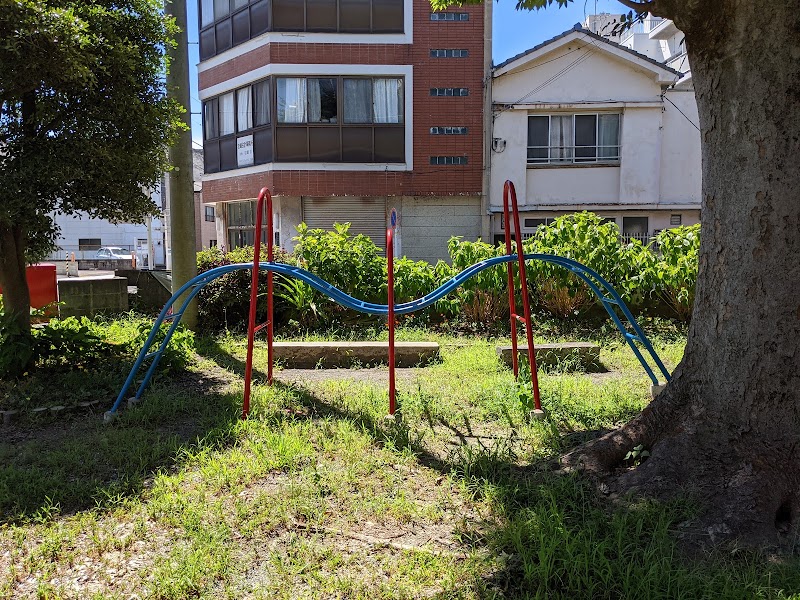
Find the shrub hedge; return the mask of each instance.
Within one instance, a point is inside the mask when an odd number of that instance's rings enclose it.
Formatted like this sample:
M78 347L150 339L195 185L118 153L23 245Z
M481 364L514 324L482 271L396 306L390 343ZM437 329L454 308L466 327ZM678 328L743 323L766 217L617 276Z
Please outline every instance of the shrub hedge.
M539 227L534 235L523 242L524 252L553 254L571 258L591 267L610 282L635 312L670 312L676 317L687 321L691 313L699 257L699 225L662 231L654 242L647 246L636 240L624 244L617 225L586 211L557 218L551 225ZM294 253L276 252L276 260L303 267L347 293L366 302L387 302L387 263L379 248L367 236L350 234L350 224L336 224L331 232L300 225ZM506 253L504 246L453 238L448 243L450 263L440 261L435 265L402 257L395 260L395 296L397 304L421 297L476 262ZM490 324L508 317L506 269L501 266L483 271L417 319L432 321L460 319L470 323ZM276 276L276 324L305 329L345 325L370 318L350 312L300 281ZM528 278L533 307L563 319L598 306L598 300L578 277L561 267L538 261L528 263ZM250 272L240 271L226 275L209 284L200 294L201 325L208 330L245 328L249 300ZM224 264L252 261L253 247L236 249L225 254L216 248L198 253L199 272ZM259 320L266 315L266 273L259 278Z

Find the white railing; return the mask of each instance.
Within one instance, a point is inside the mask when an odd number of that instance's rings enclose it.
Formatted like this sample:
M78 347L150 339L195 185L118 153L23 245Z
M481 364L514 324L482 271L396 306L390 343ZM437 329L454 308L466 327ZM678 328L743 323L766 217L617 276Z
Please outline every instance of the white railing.
M647 233L622 233L620 236L622 242L627 244L634 240L638 240L644 245L646 245L652 240L656 238Z
M618 163L620 159L620 145L599 146L527 146L527 161L528 165L544 164Z

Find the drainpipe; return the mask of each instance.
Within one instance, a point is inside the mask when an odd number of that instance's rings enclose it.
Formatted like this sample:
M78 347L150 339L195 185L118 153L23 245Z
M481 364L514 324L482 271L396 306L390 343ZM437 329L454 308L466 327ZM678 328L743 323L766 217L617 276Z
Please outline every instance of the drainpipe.
M490 201L489 197L491 181L491 155L492 133L492 69L493 65L492 54L492 23L493 1L487 0L484 4L484 59L483 72L484 84L483 88L484 94L483 117L483 160L481 209L481 238L485 241L491 243L491 218L489 212Z

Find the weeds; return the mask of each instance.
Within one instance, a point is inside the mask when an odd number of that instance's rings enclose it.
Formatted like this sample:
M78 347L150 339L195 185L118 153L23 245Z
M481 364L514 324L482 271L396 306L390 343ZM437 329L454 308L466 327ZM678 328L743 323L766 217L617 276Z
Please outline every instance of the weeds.
M514 377L496 358L494 341L443 337L423 331L400 331L398 337L438 337L443 349L442 361L398 381L402 419L386 421L386 388L354 373L352 380L317 379L299 384L254 385L250 419L239 421L241 384L236 375L244 349L242 339L231 335L198 343L201 354L180 382L164 379L147 394L145 402L109 428L97 422L71 423L65 431L31 429L22 441L0 441L0 569L0 597L89 598L95 597L208 598L645 598L798 598L800 570L795 559L771 559L755 553L712 553L686 561L676 539L697 508L686 501L663 504L630 500L612 506L586 479L557 472L553 459L578 436L586 436L631 417L646 404L648 381L623 344L604 344L602 360L615 371L601 376L555 371L540 373L542 401L550 417L544 422L527 422ZM670 366L681 358L681 337L658 334L653 339ZM191 378L208 377L211 371L227 373L228 387L200 389ZM264 371L266 356L256 352L256 371Z

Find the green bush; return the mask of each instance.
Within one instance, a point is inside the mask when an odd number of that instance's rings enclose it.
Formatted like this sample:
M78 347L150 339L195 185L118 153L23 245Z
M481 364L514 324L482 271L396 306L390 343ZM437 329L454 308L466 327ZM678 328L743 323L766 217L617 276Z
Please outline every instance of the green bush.
M459 303L459 311L463 319L470 323L490 324L509 316L509 310L507 286L507 268L503 265L482 270L463 284L456 292ZM452 237L447 244L454 274L461 272L475 263L505 254L505 249L500 246L494 246L481 241L471 242L463 241L458 237Z
M361 234L353 236L350 232L350 223L334 224L334 230L310 229L302 222L298 227L294 256L298 265L358 300L375 303L385 303L387 299L387 277L386 259L380 255L381 251L370 238ZM314 303L316 312L316 324L325 326L338 325L364 319L363 315L344 308L323 294L314 291L313 296L309 294L308 301Z
M700 224L664 230L656 237L660 253L654 261L650 273L654 293L671 308L679 319L686 321L691 315L693 304L699 264Z
M575 260L590 267L611 283L633 310L641 310L654 300L667 304L682 319L688 318L693 300L699 244L699 226L663 231L659 237L660 255L636 240L622 244L618 227L587 211L561 217L541 228L523 244L524 252L553 254ZM368 236L350 234L350 224L335 224L333 232L299 226L294 255L279 253L275 260L301 266L356 299L383 304L387 301L387 262L381 251ZM502 265L481 271L453 293L438 301L431 311L412 317L422 323L434 319L461 319L462 323L491 325L508 319L507 268ZM455 237L447 242L451 265L441 261L434 265L400 256L395 262L395 302L401 303L420 298L475 263L505 254L505 248L480 241L471 242ZM275 278L276 325L290 322L301 329L327 328L365 319L362 314L349 311L303 282L279 276ZM543 309L559 319L570 318L597 304L597 299L585 283L566 268L538 261L527 262L528 280L533 307ZM210 283L200 294L200 322L205 329L245 329L249 301L250 271L238 271ZM225 255L217 248L198 253L198 268L200 272L225 264L252 261L253 248L236 249ZM259 320L264 320L266 311L266 272L259 277ZM519 285L517 264L512 266L516 290Z
M56 319L32 331L31 340L35 359L26 373L15 381L0 377L0 406L2 410L66 404L86 400L112 400L119 390L152 327L152 319L130 315L107 321L85 317ZM194 334L179 324L163 355L157 373L161 375L171 370L183 367L191 361L194 348ZM168 327L165 323L156 337L156 343L162 341ZM48 385L41 385L46 378Z
M252 276L251 270L240 270L223 275L205 286L198 296L199 326L205 331L217 331L225 329L246 330L249 307ZM198 252L197 257L198 274L228 264L253 262L254 247L250 246L232 250L224 254L218 247ZM259 276L257 318L261 323L266 317L267 271L260 271ZM275 250L274 255L275 261L289 264L293 263L291 256L280 250ZM276 304L275 309L276 319L286 313L287 307L276 294ZM261 252L261 261L267 261L267 249L262 245ZM274 276L276 287L281 277Z
M641 284L647 279L644 272L652 256L649 250L636 240L626 244L621 243L619 230L615 223L604 221L597 215L586 211L557 218L552 224L538 228L536 234L522 244L526 253L545 253L573 259L591 268L612 284L629 305L640 306L649 293L649 289ZM565 318L579 313L597 303L595 295L581 279L563 267L539 261L530 263L528 278L535 288L538 304L555 316Z

